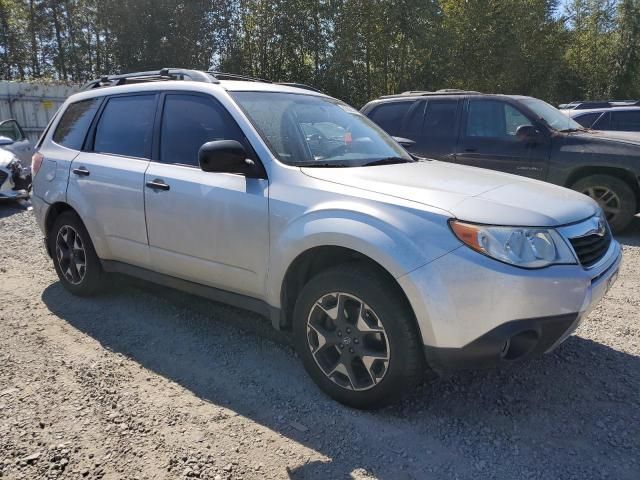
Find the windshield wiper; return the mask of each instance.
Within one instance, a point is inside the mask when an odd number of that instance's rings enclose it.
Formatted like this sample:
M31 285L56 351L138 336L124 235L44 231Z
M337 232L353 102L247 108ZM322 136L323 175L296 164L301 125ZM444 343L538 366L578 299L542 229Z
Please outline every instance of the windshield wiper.
M388 157L376 160L364 164L361 166L370 166L385 165L394 164L409 163L413 163L417 161L412 158L410 159L399 157L391 156L393 157Z
M565 129L559 130L560 132L565 133L569 133L581 131L587 131L587 129L583 128L569 128Z
M305 168L332 168L349 167L354 165L342 163L330 163L326 162L322 163L318 162L301 162L293 165Z

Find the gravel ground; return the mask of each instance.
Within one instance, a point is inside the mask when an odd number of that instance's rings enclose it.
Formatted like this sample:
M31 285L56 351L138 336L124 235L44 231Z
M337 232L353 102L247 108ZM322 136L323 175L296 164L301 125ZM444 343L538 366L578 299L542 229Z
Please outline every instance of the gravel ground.
M0 205L0 477L14 479L67 478L141 479L318 479L531 478L565 479L605 478L640 479L640 217L631 232L622 238L625 260L618 282L578 331L552 354L499 369L428 380L403 403L377 412L354 411L329 400L313 386L290 347L287 335L272 331L264 320L252 314L170 290L115 277L112 292L93 299L74 298L61 287L41 244L41 237L31 213L23 206Z

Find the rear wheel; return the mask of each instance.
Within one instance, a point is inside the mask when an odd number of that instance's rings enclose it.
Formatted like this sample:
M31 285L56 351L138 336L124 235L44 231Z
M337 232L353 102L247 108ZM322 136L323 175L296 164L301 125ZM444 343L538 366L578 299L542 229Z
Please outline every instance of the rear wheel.
M611 227L614 232L618 233L624 230L629 224L633 218L636 212L636 200L635 195L632 189L625 181L613 176L607 175L592 175L581 179L572 185L571 188L589 196L597 202L604 212Z
M55 268L62 285L73 294L81 296L93 295L102 289L104 285L104 273L88 233L79 217L73 212L63 212L55 221L49 236L49 248L52 255Z
M294 315L294 332L297 349L309 374L323 391L340 402L358 408L376 408L397 400L403 392L417 383L423 371L424 366L422 349L412 313L393 285L389 285L375 270L362 269L355 265L348 265L322 272L308 282L303 289L296 304Z

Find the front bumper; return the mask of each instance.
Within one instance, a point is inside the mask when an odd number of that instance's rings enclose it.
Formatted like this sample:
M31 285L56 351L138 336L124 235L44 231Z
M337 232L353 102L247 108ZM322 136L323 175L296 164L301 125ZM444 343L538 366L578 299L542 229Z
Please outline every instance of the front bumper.
M30 195L27 190L6 190L4 191L0 191L0 200L13 200L28 199Z
M596 268L586 269L579 265L559 265L537 270L526 270L503 264L477 253L466 247L461 247L429 264L398 279L414 310L421 332L427 360L431 367L440 372L494 365L499 362L519 359L532 354L549 352L567 338L600 300L615 281L622 258L620 246L613 240L606 254Z

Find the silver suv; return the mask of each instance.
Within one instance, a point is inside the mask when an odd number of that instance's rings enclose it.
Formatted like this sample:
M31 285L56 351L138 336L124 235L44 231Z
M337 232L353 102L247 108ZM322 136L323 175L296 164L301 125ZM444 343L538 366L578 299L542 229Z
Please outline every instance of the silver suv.
M104 287L110 272L125 273L265 314L277 329L292 329L299 355L310 375L323 391L342 403L361 408L373 408L394 400L421 377L426 366L438 372L493 365L552 350L570 335L616 279L622 253L595 201L577 192L522 177L413 157L393 139L351 106L312 90L210 72L168 69L101 79L67 100L44 134L33 159L34 210L61 283L75 295L92 295Z

